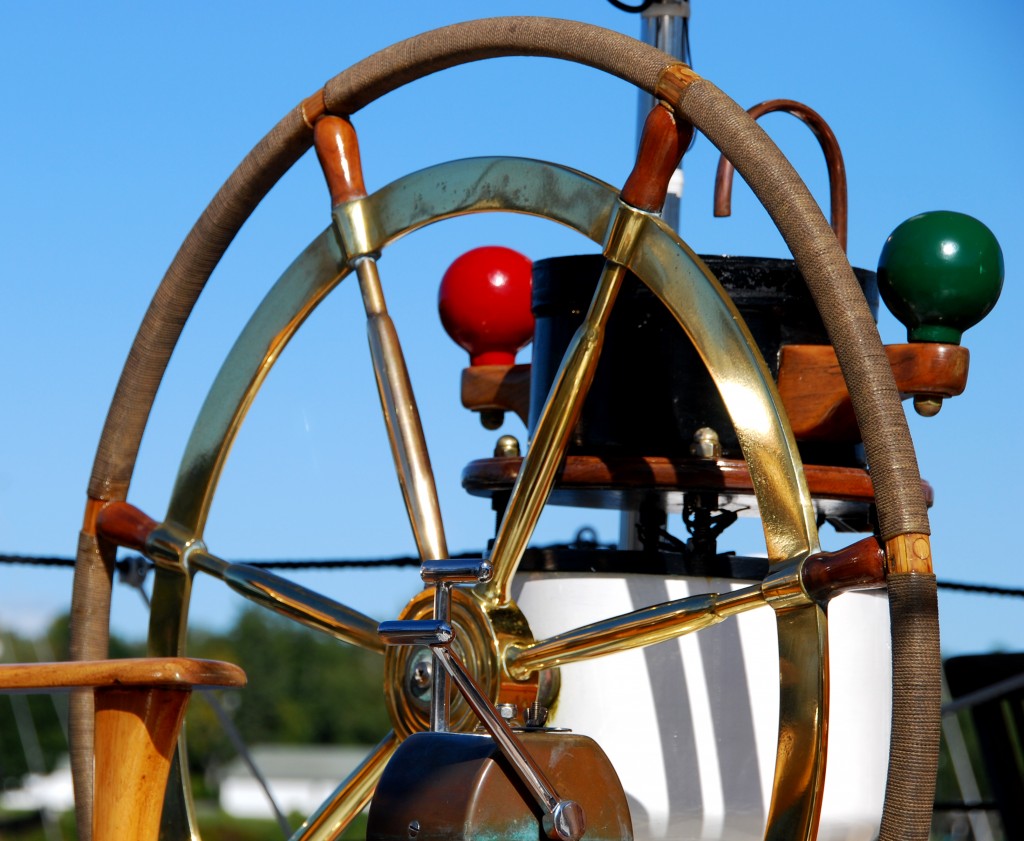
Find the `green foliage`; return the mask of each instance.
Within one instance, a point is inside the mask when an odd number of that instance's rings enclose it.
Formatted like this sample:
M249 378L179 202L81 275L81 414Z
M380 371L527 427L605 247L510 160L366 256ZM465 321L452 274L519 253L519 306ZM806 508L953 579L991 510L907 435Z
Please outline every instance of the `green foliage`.
M234 662L245 668L249 683L242 691L217 693L222 704L234 722L246 744L376 744L391 727L383 703L383 658L346 645L254 607L243 611L225 636L195 633L189 643L190 655ZM193 771L223 762L236 755L209 703L192 703L187 726Z
M41 813L10 812L0 811L0 838L4 841L48 841L54 835L48 835L44 823L44 819ZM57 831L57 837L71 841L77 838L74 813L68 812L51 818Z
M311 744L376 744L391 727L383 703L383 657L351 647L255 607L244 610L226 634L197 631L190 636L188 655L237 663L245 669L250 683L242 690L213 693L247 745L266 743ZM57 707L66 711L66 696L0 696L0 785L14 786L29 769L12 705L28 703L46 771L51 771L57 758L67 752L66 740ZM204 693L197 693L189 707L187 730L191 770L200 775L232 759L237 753ZM42 640L32 641L4 634L4 659L9 662L30 662L42 659L68 659L68 617L56 620ZM111 657L143 656L144 645L111 637ZM197 778L197 789L214 781Z
M986 768L982 759L978 738L971 715L964 710L956 715L968 763L972 770L983 801L992 799L991 787L987 778ZM964 801L956 775L950 747L944 733L941 745L935 800L939 803L954 803Z
M58 758L68 751L63 722L67 720L67 695L0 695L0 787L6 788L18 785L22 777L30 771L47 773L52 771ZM68 659L69 617L63 616L54 621L41 638L31 640L10 632L0 632L1 662L27 662ZM110 643L111 657L137 656L142 653L141 646L127 643L114 636Z
M17 785L23 775L31 771L43 773L52 771L58 757L67 752L66 741L60 717L66 718L67 706L66 696L47 696L5 695L0 698L0 782L4 788Z

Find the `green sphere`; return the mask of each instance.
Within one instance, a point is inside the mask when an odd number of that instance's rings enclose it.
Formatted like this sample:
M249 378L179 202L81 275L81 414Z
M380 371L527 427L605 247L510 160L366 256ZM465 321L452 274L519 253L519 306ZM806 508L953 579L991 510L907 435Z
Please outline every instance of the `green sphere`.
M877 277L880 294L890 310L908 329L908 341L936 342L959 344L963 331L980 321L994 306L1001 292L1004 273L1003 255L996 238L984 224L970 216L952 211L933 211L912 217L899 225L887 239L881 253Z

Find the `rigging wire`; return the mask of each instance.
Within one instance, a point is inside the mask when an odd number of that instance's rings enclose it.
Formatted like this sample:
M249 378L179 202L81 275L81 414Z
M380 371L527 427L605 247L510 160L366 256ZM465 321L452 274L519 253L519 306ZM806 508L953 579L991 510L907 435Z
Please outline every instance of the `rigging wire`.
M287 839L291 834L291 827L272 790L267 779L258 766L238 727L225 708L218 694L210 687L198 687L198 695L208 704L239 757L261 790L273 813L276 821ZM151 601L143 586L145 577L151 562L141 555L132 555L120 561L116 565L120 581L138 592L147 609L151 607Z

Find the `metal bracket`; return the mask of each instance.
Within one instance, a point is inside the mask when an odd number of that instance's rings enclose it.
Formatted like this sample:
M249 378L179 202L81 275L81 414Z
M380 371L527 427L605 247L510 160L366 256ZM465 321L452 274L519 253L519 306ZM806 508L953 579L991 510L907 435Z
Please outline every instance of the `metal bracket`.
M485 561L436 560L423 562L421 575L425 582L435 586L435 618L427 620L401 620L381 623L377 631L386 645L427 645L443 668L435 671L431 708L431 730L447 733L449 722L447 679L450 678L508 761L521 781L530 791L543 812L542 825L548 837L557 841L579 841L586 828L585 815L577 802L560 797L543 771L475 681L451 646L456 634L450 623L451 589L455 584L486 583L491 576L491 566Z
M377 259L380 255L379 249L373 247L372 243L378 241L380 237L376 229L372 206L365 197L353 199L335 207L332 213L334 231L336 239L343 252L345 263L350 266L355 266L357 260L366 257Z
M144 553L158 568L172 570L178 572L187 572L189 568L189 560L192 553L205 551L205 544L185 529L172 522L164 522L150 532L145 542Z
M658 17L662 16L690 18L690 4L689 0L677 0L674 2L666 2L654 3L642 11L642 17Z

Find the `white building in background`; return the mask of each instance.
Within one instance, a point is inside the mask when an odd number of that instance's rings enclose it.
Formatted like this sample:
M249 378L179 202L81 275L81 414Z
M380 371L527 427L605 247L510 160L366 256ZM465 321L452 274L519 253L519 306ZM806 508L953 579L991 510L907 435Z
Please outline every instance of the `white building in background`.
M29 773L24 777L20 788L7 790L0 795L0 808L16 811L27 811L44 810L52 812L64 812L74 808L74 797L69 758L65 755L58 760L53 772L45 775Z
M338 785L373 750L371 746L257 745L250 749L255 765L260 769L281 811L286 814L294 812L309 814L316 810ZM220 807L228 814L238 817L273 818L273 812L262 789L242 760L237 758L226 765L219 775Z
M325 746L261 745L253 747L250 753L267 782L281 810L286 814L297 812L304 815L312 813L371 751L372 747L345 746L341 747ZM64 756L58 762L53 772L45 775L29 774L24 777L21 787L0 793L0 808L15 811L45 810L56 813L74 809L74 794L68 757ZM273 812L262 789L241 759L236 758L226 765L219 775L220 785L219 805L227 813L237 817L274 818Z

